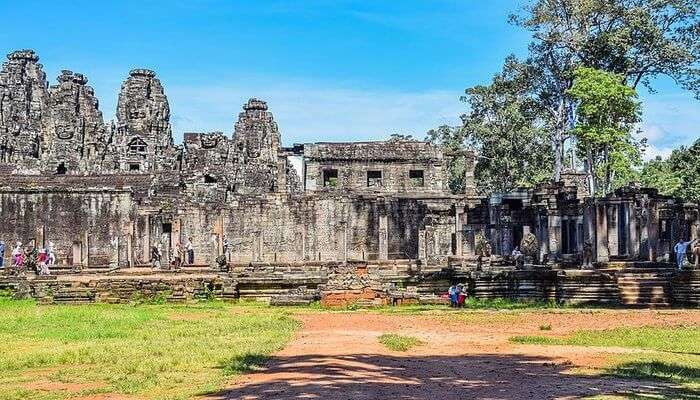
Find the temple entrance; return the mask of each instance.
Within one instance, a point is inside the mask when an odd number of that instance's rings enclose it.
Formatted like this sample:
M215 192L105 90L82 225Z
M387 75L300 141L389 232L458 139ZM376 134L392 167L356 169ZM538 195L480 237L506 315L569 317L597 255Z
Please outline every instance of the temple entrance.
M618 207L617 229L618 239L618 255L623 256L628 255L629 224L629 216L627 211L627 207L623 204L619 204Z
M162 255L162 261L163 265L167 265L170 261L172 255L171 251L172 229L172 223L162 223L162 230L160 239Z

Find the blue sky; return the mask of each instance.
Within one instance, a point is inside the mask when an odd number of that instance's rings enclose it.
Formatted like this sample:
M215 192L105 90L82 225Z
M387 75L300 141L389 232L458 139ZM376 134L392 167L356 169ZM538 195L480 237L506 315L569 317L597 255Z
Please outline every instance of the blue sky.
M183 132L219 130L230 134L241 106L250 96L266 99L279 124L285 144L300 142L385 139L392 132L409 133L421 138L428 129L442 124L457 124L466 106L458 100L466 87L485 83L499 70L506 54L524 55L529 34L507 23L507 16L518 8L519 0L473 1L346 1L342 0L276 1L85 1L63 2L0 0L0 52L33 47L39 54L51 84L62 68L86 74L96 92L106 119L113 118L119 87L132 67L154 68L164 85L171 104L173 129L178 142ZM666 154L674 147L691 142L700 135L700 103L667 80L660 80L657 94L641 93L646 108L643 129L652 144L648 155Z

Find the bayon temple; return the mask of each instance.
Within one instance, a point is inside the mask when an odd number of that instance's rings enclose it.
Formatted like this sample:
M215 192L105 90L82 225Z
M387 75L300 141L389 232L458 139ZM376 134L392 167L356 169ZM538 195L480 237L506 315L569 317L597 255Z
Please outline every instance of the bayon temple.
M473 165L479 160L471 151L450 155L429 142L396 140L351 143L323 142L283 146L280 130L266 101L253 98L243 105L231 132L187 132L181 145L174 142L170 122L170 109L164 86L151 69L130 70L118 96L115 121L105 121L92 88L83 74L63 70L51 86L34 51L24 50L9 53L0 73L0 235L7 247L0 286L47 301L126 301L137 291L166 293L174 300L209 295L225 298L262 298L282 304L320 300L339 303L350 300L373 302L436 302L451 283L463 282L473 296L527 298L562 301L660 304L700 302L697 270L673 271L673 243L700 237L699 205L660 195L654 190L629 186L601 199L588 196L575 173L566 174L562 183L549 183L514 192L477 196ZM9 249L17 243L42 249L50 243L57 258L50 275L12 274ZM466 158L465 193L450 193L447 167L452 157ZM190 241L195 262L171 269L177 245ZM161 271L148 269L154 246L164 255ZM516 245L525 255L520 265L511 256Z

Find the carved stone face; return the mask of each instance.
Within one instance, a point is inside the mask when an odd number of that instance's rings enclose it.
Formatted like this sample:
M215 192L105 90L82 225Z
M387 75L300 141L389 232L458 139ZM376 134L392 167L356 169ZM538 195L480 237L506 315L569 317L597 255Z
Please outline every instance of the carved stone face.
M253 124L250 128L250 130L246 136L246 143L247 153L248 157L252 158L256 158L260 156L262 147L266 134L266 129L264 125L258 124Z
M214 148L218 145L219 139L218 137L214 136L206 136L202 135L200 139L201 143L201 147L204 149L209 149Z
M67 140L73 138L74 134L74 132L70 129L62 128L58 128L56 134L59 139Z

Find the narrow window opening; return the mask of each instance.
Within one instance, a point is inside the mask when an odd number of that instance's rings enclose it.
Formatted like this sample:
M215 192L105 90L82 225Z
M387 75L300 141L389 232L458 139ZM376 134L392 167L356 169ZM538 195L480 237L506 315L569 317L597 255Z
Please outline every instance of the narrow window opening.
M424 171L422 170L410 170L409 173L409 178L410 182L413 187L423 187L425 183L424 178Z
M65 163L61 162L57 167L56 170L56 174L58 175L62 175L66 174L67 170Z
M129 164L129 171L139 171L140 169L140 164L136 164L132 163L133 164Z
M367 187L379 187L383 186L382 183L382 172L380 171L367 171Z
M323 186L326 187L337 187L338 185L338 170L336 169L329 169L323 171Z

